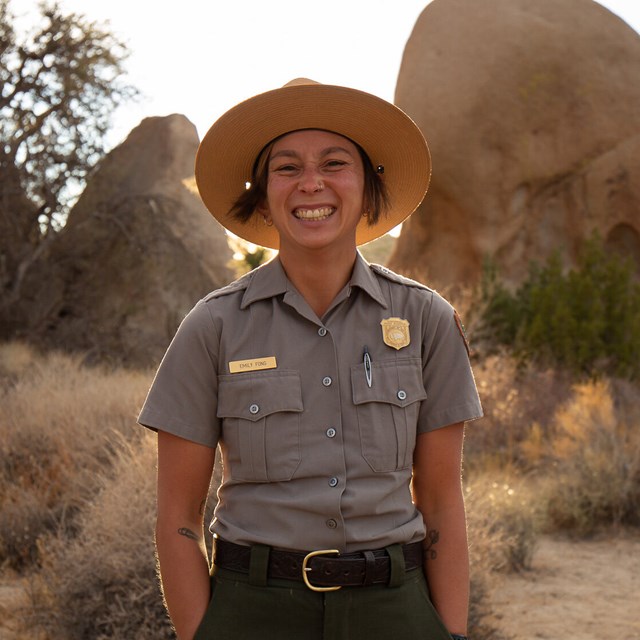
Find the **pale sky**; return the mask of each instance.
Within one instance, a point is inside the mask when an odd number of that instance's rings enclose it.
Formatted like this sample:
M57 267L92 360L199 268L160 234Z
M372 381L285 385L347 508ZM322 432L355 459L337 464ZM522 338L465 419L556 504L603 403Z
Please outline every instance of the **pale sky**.
M112 0L59 0L62 7L101 22L109 21L111 30L127 43L133 53L128 61L129 79L146 96L139 103L121 108L116 114L110 140L112 145L119 144L144 117L182 113L194 123L201 138L216 118L233 105L253 95L282 85L296 77L305 76L324 83L351 86L392 101L404 46L418 17L430 0L325 0L318 2L299 0ZM598 1L640 32L640 0L598 0ZM13 0L11 6L15 13L33 12L37 0Z

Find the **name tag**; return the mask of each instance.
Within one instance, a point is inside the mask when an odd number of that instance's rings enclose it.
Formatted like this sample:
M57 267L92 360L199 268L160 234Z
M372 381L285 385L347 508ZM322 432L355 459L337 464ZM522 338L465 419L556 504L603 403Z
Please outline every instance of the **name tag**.
M275 356L229 362L229 370L231 374L245 372L270 369L277 368L276 360Z

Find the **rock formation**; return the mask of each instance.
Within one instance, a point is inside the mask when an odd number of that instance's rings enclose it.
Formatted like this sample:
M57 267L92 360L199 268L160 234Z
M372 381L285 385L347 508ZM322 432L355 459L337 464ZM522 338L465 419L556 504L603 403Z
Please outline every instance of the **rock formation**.
M484 258L492 257L504 278L516 284L527 274L530 260L543 261L557 248L571 265L583 239L596 229L610 247L632 257L640 268L640 36L624 22L592 0L433 0L421 14L406 46L396 89L396 103L413 117L428 137L433 161L433 175L429 193L420 209L405 225L390 261L390 267L441 287L478 281Z
M157 364L181 320L198 299L208 292L229 282L234 277L226 265L232 257L222 228L208 212L198 197L184 183L193 176L193 166L198 140L196 129L183 115L172 115L167 117L147 118L115 149L104 159L88 181L87 187L69 215L67 223L45 258L31 270L21 305L22 323L16 334L63 349L85 351L92 360L109 360L135 365Z

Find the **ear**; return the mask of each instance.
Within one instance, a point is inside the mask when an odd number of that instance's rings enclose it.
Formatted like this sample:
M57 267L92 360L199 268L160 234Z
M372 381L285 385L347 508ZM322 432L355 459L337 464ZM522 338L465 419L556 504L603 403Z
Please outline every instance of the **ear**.
M263 201L258 204L258 205L255 210L256 213L266 219L271 217L270 216L270 211L267 203Z

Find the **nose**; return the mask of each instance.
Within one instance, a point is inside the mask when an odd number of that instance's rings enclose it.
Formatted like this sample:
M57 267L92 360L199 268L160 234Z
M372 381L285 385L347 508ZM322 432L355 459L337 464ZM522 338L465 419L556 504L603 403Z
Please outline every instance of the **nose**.
M321 175L316 166L306 166L302 172L298 183L298 189L303 192L308 193L321 192L324 188L324 183Z

